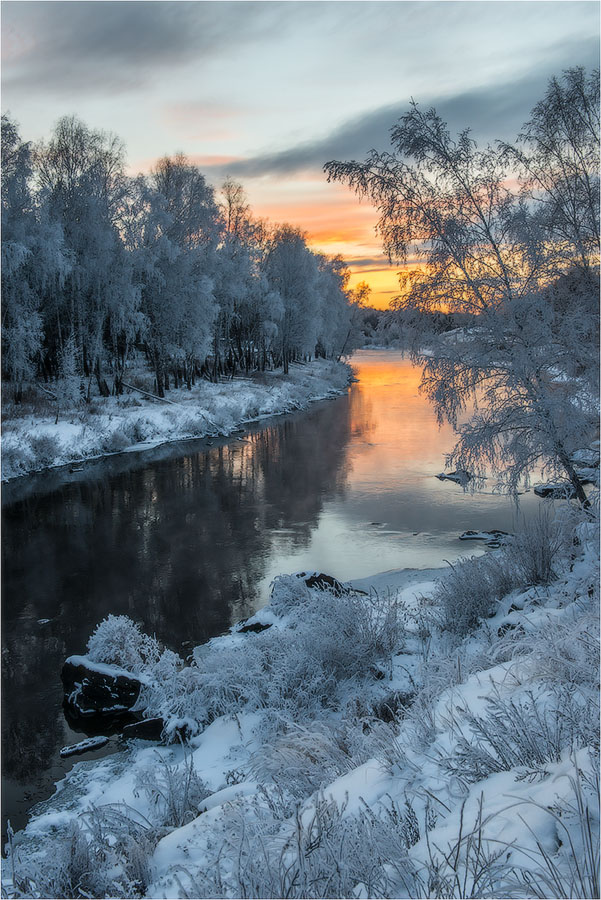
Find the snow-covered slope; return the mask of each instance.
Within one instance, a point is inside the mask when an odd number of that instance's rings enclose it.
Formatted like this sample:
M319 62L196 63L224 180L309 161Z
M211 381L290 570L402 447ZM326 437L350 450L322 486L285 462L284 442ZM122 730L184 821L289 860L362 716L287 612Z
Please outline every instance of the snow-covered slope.
M303 408L312 402L344 392L351 379L349 366L320 358L308 364L291 364L289 374L266 372L251 378L238 378L218 383L200 381L189 391L185 388L169 391L166 403L151 399L138 392L130 392L121 397L111 397L95 402L92 411L86 406L40 415L13 417L4 420L2 434L2 480L56 466L77 463L87 459L127 450L139 450L168 441L212 435L227 435L240 426L259 419Z
M196 649L190 665L145 636L125 617L111 617L99 626L89 645L90 659L123 666L146 680L139 704L149 715L163 715L166 735L188 734L188 742L161 746L133 740L113 757L78 764L13 842L14 881L8 864L3 869L8 896L334 897L593 897L598 889L598 734L598 528L584 512L546 529L555 549L545 583L525 584L525 553L538 554L531 539L515 539L509 548L465 563L468 576L490 592L494 568L513 580L513 590L491 600L487 615L464 634L466 619L449 618L450 593L463 584L442 571L386 573L342 591L307 586L307 576L280 576L274 583L270 604L249 621L270 626L259 633L233 631Z

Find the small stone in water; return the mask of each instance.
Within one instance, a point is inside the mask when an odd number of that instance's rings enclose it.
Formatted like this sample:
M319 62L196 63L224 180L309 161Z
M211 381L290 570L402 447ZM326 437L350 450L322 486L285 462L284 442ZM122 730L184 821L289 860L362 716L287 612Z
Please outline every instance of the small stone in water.
M91 737L73 745L66 746L60 750L60 757L64 758L69 756L83 753L92 750L96 750L108 744L109 738L104 736L98 736L94 737Z

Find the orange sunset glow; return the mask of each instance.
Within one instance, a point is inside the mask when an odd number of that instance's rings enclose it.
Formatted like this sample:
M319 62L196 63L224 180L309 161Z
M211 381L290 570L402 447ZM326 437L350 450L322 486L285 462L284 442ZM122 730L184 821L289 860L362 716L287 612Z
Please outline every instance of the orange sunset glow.
M326 182L325 176L301 180L296 179L287 184L273 182L264 178L259 186L251 185L248 194L255 215L277 222L289 222L307 233L309 247L329 255L342 255L351 271L350 288L355 288L359 282L366 281L372 290L370 305L382 309L387 308L391 299L399 293L398 264L390 264L375 233L378 213L368 202L361 202L344 186Z

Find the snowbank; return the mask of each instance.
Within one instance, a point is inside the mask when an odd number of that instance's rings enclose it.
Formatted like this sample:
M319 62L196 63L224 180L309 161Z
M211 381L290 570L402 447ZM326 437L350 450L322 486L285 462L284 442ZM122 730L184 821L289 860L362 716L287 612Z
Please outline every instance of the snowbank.
M251 619L272 626L258 633L233 631L196 650L191 665L147 642L141 655L131 622L119 642L119 620L100 626L89 644L94 655L145 673L150 683L141 700L149 715L160 713L169 727L186 723L191 738L186 745L158 746L132 740L116 756L76 766L13 842L14 881L4 866L7 896L241 897L598 896L599 836L598 781L599 716L598 711L598 527L583 512L556 525L552 576L545 583L527 584L515 560L540 551L531 538L469 563L470 579L490 575L490 558L499 560L499 572L514 562L513 586L495 599L488 614L464 635L439 607L454 585L440 570L388 572L347 586L343 592L308 586L304 576L281 576L274 582L270 604Z
M201 380L189 391L184 387L168 392L166 403L135 392L96 401L91 412L87 407L73 408L68 412L56 412L4 420L2 434L2 480L52 467L80 463L85 460L120 452L154 447L163 442L229 434L244 425L259 419L301 409L312 403L344 392L351 380L351 370L346 364L321 359L305 364L291 364L289 374L267 372L248 378L236 378L216 384Z

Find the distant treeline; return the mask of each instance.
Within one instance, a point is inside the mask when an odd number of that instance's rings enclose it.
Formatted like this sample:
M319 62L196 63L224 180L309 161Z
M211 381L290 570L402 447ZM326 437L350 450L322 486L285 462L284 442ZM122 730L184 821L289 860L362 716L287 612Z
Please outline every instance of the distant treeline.
M129 177L125 174L123 145L117 137L91 129L75 117L61 118L49 140L36 145L22 141L16 123L2 116L2 375L14 384L17 400L23 382L37 378L46 382L63 379L97 384L101 393L121 391L126 368L134 350L143 353L154 371L159 395L172 386L191 385L195 379L282 366L286 372L290 361L315 355L337 357L349 348L354 297L347 287L350 274L341 256L331 258L308 249L304 233L289 225L273 225L252 216L242 186L227 179L218 196L202 174L183 154L162 158L148 176Z

